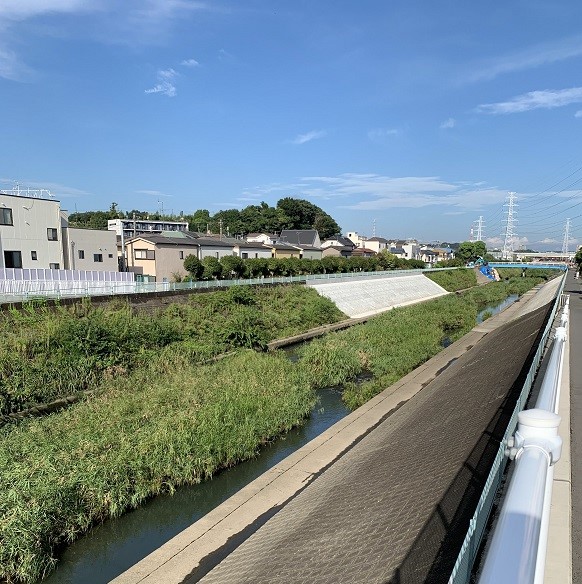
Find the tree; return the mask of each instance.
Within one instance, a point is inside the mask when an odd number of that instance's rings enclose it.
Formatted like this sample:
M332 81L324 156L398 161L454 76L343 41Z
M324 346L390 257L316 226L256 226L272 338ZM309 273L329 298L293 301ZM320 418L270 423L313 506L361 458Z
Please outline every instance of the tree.
M471 241L465 241L460 244L456 253L456 257L461 259L466 263L474 261L479 257L484 257L486 253L486 247L484 241L469 242Z
M240 278L244 274L245 270L245 266L244 261L240 258L236 256L225 256L219 261L222 265L223 271L224 276L231 276L235 278Z
M576 253L574 259L574 261L578 264L578 268L581 269L582 267L582 246Z
M205 257L202 261L204 268L203 273L203 277L208 280L213 279L219 279L221 276L223 271L223 267L217 258L211 257Z
M330 236L341 232L340 226L336 223L334 219L319 207L305 200L287 197L277 201L277 207L282 213L282 229L318 229L320 237L324 239Z
M184 267L186 271L190 274L193 279L198 280L200 279L204 271L204 266L202 262L194 255L190 254L185 258L184 263Z

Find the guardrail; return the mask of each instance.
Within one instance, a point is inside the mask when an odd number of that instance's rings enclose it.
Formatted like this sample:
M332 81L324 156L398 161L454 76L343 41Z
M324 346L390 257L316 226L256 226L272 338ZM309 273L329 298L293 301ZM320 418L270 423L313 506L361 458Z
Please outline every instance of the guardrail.
M515 461L515 467L484 564L478 584L497 584L505 582L519 582L525 584L539 584L543 583L547 543L549 516L555 463L560 459L562 440L558 433L561 417L557 414L559 403L564 351L569 313L569 305L567 299L559 326L555 332L554 343L535 408L518 413L518 426L515 435L508 440L507 453L510 459Z
M259 285L283 283L319 283L329 281L339 281L349 279L363 279L383 277L395 277L426 272L448 270L458 268L429 268L425 269L392 270L386 271L316 274L293 276L265 277L249 279L217 280L193 281L177 283L171 282L114 282L102 283L89 281L85 282L62 281L16 281L10 293L0 294L0 302L9 302L26 301L39 298L49 298L58 299L66 297L78 297L108 295L121 295L201 289L218 288L245 285Z
M506 452L517 426L519 414L524 408L550 335L551 331L558 309L566 303L566 297L562 294L567 274L564 274L547 324L523 386L507 428L499 448L475 511L469 523L469 527L449 580L449 584L465 584L470 581L473 567L493 504L494 497L500 486L508 458ZM522 583L522 579L508 580L503 576L498 582Z

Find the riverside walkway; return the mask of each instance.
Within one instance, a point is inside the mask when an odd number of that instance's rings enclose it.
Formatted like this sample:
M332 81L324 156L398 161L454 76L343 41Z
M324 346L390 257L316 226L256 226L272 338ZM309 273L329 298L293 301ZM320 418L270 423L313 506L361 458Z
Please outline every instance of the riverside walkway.
M557 287L553 281L538 293L532 292L502 314L492 318L359 409L253 483L115 580L115 584L171 582L237 583L338 582L414 583L447 581L485 479L526 374Z

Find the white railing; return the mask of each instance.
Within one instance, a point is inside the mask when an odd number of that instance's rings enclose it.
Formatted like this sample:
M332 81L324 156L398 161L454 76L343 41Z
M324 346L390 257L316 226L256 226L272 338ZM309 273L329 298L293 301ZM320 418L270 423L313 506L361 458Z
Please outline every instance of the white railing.
M257 285L300 282L307 283L317 283L347 279L358 279L395 277L433 271L449 270L457 268L432 268L428 269L417 269L364 272L336 273L293 276L280 276L245 279L191 281L178 283L170 282L133 282L133 274L123 272L123 275L131 275L131 280L122 282L108 281L103 282L79 280L75 281L67 280L0 280L0 302L10 302L25 301L37 298L53 298L74 297L162 292L168 292L186 290L216 288L246 285Z
M549 339L553 323L558 310L568 299L562 294L566 279L566 274L564 274L549 318L510 420L478 502L450 577L449 584L466 584L471 580L474 563L479 551L480 545L493 504L495 495L501 484L506 463L508 459L506 455L507 445L510 441L517 426L519 412L524 408ZM567 308L564 314L568 314Z
M549 517L555 463L560 459L562 440L558 433L558 427L561 420L558 411L563 364L564 347L566 342L569 313L569 306L567 298L559 327L555 331L554 343L535 408L518 413L518 426L515 435L507 441L507 453L509 458L515 460L515 466L479 579L479 584L499 584L508 583L539 584L543 583L547 544Z

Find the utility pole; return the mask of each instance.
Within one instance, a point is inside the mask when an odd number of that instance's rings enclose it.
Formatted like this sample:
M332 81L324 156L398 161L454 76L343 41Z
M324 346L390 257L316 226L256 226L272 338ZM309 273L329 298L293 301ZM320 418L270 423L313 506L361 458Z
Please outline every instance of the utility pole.
M476 240L474 241L483 241L483 236L484 238L483 231L484 223L483 216L479 216L479 218L477 222L477 227Z
M570 233L571 221L569 217L568 219L567 217L564 231L564 235L562 249L562 254L568 255L569 251L568 249L569 245Z
M374 219L373 222L372 236L375 237L376 237L376 219Z
M514 226L517 222L516 215L516 209L517 205L516 200L516 192L508 192L507 203L503 204L507 209L507 216L505 220L506 224L504 243L502 254L502 259L513 259L514 243L517 237L517 233L514 230Z
M223 233L223 221L221 218L219 221L219 233L220 239L222 239Z

